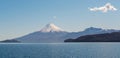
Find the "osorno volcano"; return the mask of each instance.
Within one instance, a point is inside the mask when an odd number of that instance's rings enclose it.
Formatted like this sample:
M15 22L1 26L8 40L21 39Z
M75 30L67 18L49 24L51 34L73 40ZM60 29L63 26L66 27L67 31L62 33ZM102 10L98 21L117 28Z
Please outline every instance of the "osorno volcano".
M69 33L65 31L58 27L52 23L51 23L49 24L48 24L43 28L39 31L32 33L29 34L22 37L16 38L16 40L17 40L24 43L40 43L38 42L43 43L51 43L60 42L64 42L65 39L63 37L67 34Z

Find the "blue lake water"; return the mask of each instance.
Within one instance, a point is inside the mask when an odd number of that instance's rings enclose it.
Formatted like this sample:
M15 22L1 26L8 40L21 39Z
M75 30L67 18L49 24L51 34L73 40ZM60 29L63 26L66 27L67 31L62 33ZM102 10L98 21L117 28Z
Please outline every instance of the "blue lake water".
M120 58L120 43L50 43L52 44L46 43L42 43L44 44L0 44L0 58Z

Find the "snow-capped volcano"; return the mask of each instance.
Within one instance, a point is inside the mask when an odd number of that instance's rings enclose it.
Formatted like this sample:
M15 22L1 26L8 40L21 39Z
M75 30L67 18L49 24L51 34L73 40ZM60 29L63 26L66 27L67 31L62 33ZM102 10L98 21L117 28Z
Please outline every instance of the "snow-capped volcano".
M41 32L63 32L63 30L52 23L48 24L43 28L39 31Z
M64 42L65 38L62 37L64 36L69 33L65 31L63 31L63 30L52 23L51 23L49 24L48 24L43 28L39 31L34 32L21 37L15 39L17 40L24 43L52 43L55 42L53 43L60 42Z

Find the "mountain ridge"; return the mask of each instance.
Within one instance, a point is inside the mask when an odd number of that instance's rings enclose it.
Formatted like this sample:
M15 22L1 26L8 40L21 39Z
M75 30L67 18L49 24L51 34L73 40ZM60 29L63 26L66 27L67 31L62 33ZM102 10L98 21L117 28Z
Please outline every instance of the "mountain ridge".
M83 31L77 32L70 32L64 31L60 28L55 25L50 23L51 24L48 24L43 28L39 31L34 32L23 36L18 38L14 38L17 42L17 40L23 43L58 43L65 42L63 41L69 38L76 38L82 36L89 35L98 34L109 33L114 32L118 32L119 30L110 29L106 29L91 27L87 28Z
M87 35L79 37L75 39L67 39L63 42L120 42L120 32L114 32L110 33L107 33L101 34Z

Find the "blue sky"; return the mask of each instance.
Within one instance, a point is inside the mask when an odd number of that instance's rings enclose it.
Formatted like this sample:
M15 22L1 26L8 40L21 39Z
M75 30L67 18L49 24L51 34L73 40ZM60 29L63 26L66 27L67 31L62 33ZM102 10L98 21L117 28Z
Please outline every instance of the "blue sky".
M32 32L38 31L47 24L49 23L53 23L58 26L67 31L72 31L70 32L76 31L80 31L85 29L86 28L93 26L93 27L97 27L111 29L120 29L120 23L119 25L120 19L120 0L0 0L0 40L12 38L18 37ZM94 7L98 7L103 6L107 3L110 3L115 6L118 10L116 11L109 11L106 13L102 13L104 12L98 11L94 12L89 10L89 8Z

